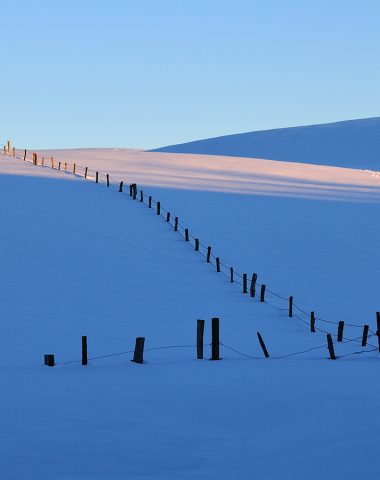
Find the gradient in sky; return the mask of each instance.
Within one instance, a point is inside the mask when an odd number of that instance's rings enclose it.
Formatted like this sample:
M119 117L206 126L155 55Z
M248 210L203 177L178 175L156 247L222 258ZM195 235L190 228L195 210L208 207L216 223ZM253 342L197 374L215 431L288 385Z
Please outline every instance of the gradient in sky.
M380 84L380 2L376 0L317 0L229 0L75 0L0 0L2 16L0 35L1 41L1 142L10 137L17 146L31 148L98 147L126 147L151 148L197 139L240 132L375 116L379 116Z

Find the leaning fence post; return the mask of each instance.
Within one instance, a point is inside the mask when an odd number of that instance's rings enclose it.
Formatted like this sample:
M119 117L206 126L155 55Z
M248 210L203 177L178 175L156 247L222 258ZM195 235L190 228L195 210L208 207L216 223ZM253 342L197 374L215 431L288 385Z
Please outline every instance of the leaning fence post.
M363 329L362 342L362 347L365 347L367 342L368 335L369 329L369 325L364 325Z
M119 192L123 192L123 181L121 181L119 187Z
M197 359L203 359L203 352L204 340L203 342L204 334L204 330L205 320L202 320L198 319L197 322Z
M175 220L174 231L178 231L178 217L175 217Z
M333 342L332 339L331 334L327 334L328 351L329 351L330 358L331 360L335 360L336 358L334 350Z
M87 351L87 336L82 336L82 365L86 365L88 364Z
M293 317L293 296L290 296L289 299L289 304L288 315L289 317Z
M207 249L207 260L206 258L207 263L210 263L211 253L211 246L208 246Z
M199 251L199 239L196 238L195 241L195 251Z
M219 353L220 338L219 335L219 318L212 318L212 345L211 343L212 351L211 360L220 360Z
M268 358L269 358L269 354L266 347L262 337L260 333L258 331L257 333L258 339L261 347L263 351L265 357Z
M310 315L310 324L311 332L314 333L316 332L315 327L315 313L313 310Z
M220 269L220 259L218 256L216 259L216 266L217 272L218 272L222 271Z
M106 176L107 186L108 188L110 186L109 179L109 174L107 172Z
M84 177L86 180L88 172L88 167L85 167L85 172Z
M245 272L243 275L243 293L246 294L247 292L247 275Z
M55 365L54 354L45 354L44 357L44 365L46 365L50 367L53 367Z
M161 213L161 208L159 200L156 205L157 215L159 216Z
M343 338L344 322L345 321L339 321L338 326L337 340L338 342L342 342Z
M263 284L261 285L260 300L261 303L265 302L265 294L266 286L267 285Z
M189 231L187 227L185 230L185 241L189 241Z
M252 276L250 288L250 295L251 297L255 297L256 291L256 287L257 275L255 272Z
M135 363L143 364L143 357L144 349L145 337L137 337L136 340L135 345L134 356L132 360L131 361Z

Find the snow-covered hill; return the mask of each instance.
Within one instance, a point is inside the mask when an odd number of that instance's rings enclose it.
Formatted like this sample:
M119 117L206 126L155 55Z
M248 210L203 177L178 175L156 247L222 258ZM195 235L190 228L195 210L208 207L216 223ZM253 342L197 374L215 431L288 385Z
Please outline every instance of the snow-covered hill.
M159 148L153 151L196 154L223 155L241 157L251 157L313 164L365 169L380 170L380 118L365 119L339 122L335 123L278 129L237 134L201 140Z
M54 156L62 165L76 163L78 176L0 155L0 212L2 220L1 278L2 330L0 337L0 365L2 424L0 432L2 476L7 479L84 478L112 480L122 478L205 479L266 478L270 479L375 478L378 467L377 446L379 438L378 399L380 388L376 381L379 358L376 336L362 354L360 339L364 322L376 330L375 313L378 309L380 178L375 172L251 159L114 150L84 150L39 151L39 159ZM238 272L257 273L259 282L267 284L266 304L251 298L208 263L153 209L105 185L105 172L111 175L111 185L135 183L168 210L205 245L212 245L214 254ZM205 353L209 358L210 322L215 315L221 321L221 362L195 360L196 319L206 319ZM131 364L131 353L92 360L86 368L77 363L61 363L80 358L81 335L88 335L90 357L130 351L137 336L146 336L146 348L173 347L146 351L146 365ZM359 327L345 326L345 338L360 340L335 345L338 361L327 360L325 332L310 333L308 323L310 310L316 311L316 327L336 335L336 321L343 320ZM269 291L293 297L306 314L294 311L299 317L288 318L287 303ZM272 357L310 350L303 354L284 358L264 359L255 334L260 330ZM51 368L41 366L44 353L55 353L58 366ZM101 171L99 186L94 182L95 170ZM88 180L83 179L85 165L90 168ZM234 349L257 358L244 357Z

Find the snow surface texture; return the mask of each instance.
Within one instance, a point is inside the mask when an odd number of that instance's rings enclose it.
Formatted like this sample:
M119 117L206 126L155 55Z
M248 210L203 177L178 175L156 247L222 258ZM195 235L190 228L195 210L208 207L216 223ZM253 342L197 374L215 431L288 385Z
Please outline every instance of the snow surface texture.
M359 342L335 344L338 361L330 361L325 347L284 359L254 360L221 346L222 362L195 361L195 330L197 317L206 319L206 345L210 340L210 318L221 317L221 343L256 357L263 357L255 333L260 330L272 357L325 345L324 333L310 334L308 326L297 318L287 318L287 303L268 294L265 305L241 293L241 288L218 273L153 210L104 185L104 172L126 183L135 182L173 214L225 262L241 272L258 272L259 281L286 297L292 293L297 304L325 319L375 327L375 312L378 308L380 178L373 172L266 161L141 152L129 150L64 150L40 154L91 168L89 180L0 155L2 235L2 333L0 343L2 393L1 476L8 479L241 478L263 479L377 478L379 429L378 404L378 352L342 356L362 349ZM61 363L80 358L80 335L89 335L89 357L132 350L136 336L146 336L146 348L175 345L188 347L146 351L146 365L129 363L132 353L90 361L89 366ZM55 353L58 366L51 368L41 366L43 353ZM361 328L347 327L344 335L351 339L361 335ZM317 322L317 326L336 335L336 325ZM101 170L100 185L94 184L94 170ZM376 346L376 336L368 341Z
M217 155L226 155L240 157L252 157L313 164L380 170L380 118L371 118L326 124L260 131L218 137L159 148L152 151Z

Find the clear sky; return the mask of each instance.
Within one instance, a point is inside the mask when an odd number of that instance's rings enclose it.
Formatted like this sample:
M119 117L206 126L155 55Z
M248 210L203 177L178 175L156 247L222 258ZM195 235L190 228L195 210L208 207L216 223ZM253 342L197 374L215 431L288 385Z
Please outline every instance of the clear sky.
M150 148L208 137L248 131L376 116L380 116L380 0L202 0L0 0L1 14L1 142L10 136L18 147L36 148L49 147L127 147Z

